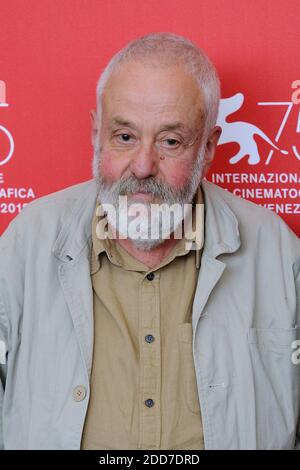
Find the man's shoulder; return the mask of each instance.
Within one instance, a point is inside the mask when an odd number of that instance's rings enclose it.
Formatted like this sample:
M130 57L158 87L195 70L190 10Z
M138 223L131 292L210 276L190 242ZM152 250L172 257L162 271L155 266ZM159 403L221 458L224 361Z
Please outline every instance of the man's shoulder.
M44 230L58 230L64 224L83 207L89 203L93 206L97 194L96 189L96 183L94 178L86 181L76 184L67 187L40 197L28 203L16 217L12 220L7 228L1 236L2 242L12 234L16 233L19 235L27 233L31 237L33 231L36 235L40 230L42 234Z
M261 220L261 218L274 219L275 220L281 219L277 214L266 208L262 206L238 196L234 195L233 193L228 190L217 185L205 179L204 186L205 184L206 193L210 194L212 199L218 199L218 201L223 201L223 203L228 205L234 212L246 218L250 215L257 218L257 220Z
M204 186L205 192L210 201L210 205L214 208L217 207L225 212L230 212L236 218L239 230L244 240L248 240L255 244L260 242L266 244L281 244L282 246L286 243L292 245L293 250L296 250L300 255L300 240L294 232L280 216L271 210L235 195L229 191L206 180L205 179Z
M225 208L227 205L237 217L240 222L244 222L248 224L252 223L260 225L262 222L265 226L266 223L285 224L283 220L279 215L263 206L257 204L251 201L247 200L235 195L231 192L207 180L204 183L206 192L212 201L216 201Z
M46 207L52 206L58 210L60 210L66 207L67 208L71 205L73 205L76 201L84 199L96 191L96 183L94 179L91 179L86 181L69 186L46 195L40 197L31 202L25 206L22 212L24 213L29 212L39 212L41 208Z

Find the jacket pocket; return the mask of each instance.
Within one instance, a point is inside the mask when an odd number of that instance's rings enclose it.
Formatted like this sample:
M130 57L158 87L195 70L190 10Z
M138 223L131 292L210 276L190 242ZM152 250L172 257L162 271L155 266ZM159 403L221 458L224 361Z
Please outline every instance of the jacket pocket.
M299 337L299 327L290 328L248 328L249 360L245 366L250 366L248 373L251 386L249 390L252 394L253 403L252 407L255 411L256 427L256 440L258 449L288 449L293 448L297 423L299 406L299 367L293 363L292 356L295 350L292 345Z
M178 325L177 336L179 344L180 352L180 356L182 376L182 382L186 403L190 411L197 414L200 413L200 409L197 385L196 379L192 345L193 334L192 327L192 323L184 323Z

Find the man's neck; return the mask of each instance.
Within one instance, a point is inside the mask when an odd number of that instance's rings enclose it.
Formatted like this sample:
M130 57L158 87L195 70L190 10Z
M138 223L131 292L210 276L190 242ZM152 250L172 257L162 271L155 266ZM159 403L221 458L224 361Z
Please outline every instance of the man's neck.
M126 239L116 238L115 241L131 255L136 259L152 269L160 264L169 254L173 248L178 242L180 240L173 238L167 239L162 243L158 246L147 251L138 249L130 239Z

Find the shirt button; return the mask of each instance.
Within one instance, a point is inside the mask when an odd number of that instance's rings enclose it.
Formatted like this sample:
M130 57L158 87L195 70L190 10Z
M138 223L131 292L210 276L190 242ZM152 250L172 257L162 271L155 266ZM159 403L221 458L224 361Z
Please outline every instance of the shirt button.
M146 400L145 401L145 405L150 408L154 405L154 401L152 399L148 399Z
M73 393L72 395L74 400L78 402L84 400L84 399L86 396L86 387L82 385L81 385L74 387Z
M151 272L146 275L148 276L146 276L149 281L152 281L153 280L155 276L153 272Z
M150 335L146 335L145 338L146 342L148 343L152 343L154 340L155 339L153 335L149 334Z

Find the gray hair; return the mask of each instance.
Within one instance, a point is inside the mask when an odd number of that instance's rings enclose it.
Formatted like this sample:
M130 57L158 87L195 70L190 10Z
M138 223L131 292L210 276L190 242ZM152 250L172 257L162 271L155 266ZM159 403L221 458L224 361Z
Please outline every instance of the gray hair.
M96 91L97 114L98 124L100 128L102 109L102 97L105 86L110 77L123 62L131 60L140 61L145 61L152 58L160 60L159 64L162 66L169 65L176 63L182 63L188 73L195 77L200 90L203 94L204 104L204 125L202 138L202 142L207 138L210 130L215 126L218 114L220 95L220 81L214 65L207 56L196 44L182 36L166 32L149 34L134 40L129 43L122 49L114 55L103 71L98 81ZM100 142L94 142L98 150L95 152L92 167L93 175L96 179L99 170L100 146ZM99 130L96 137L99 141Z

